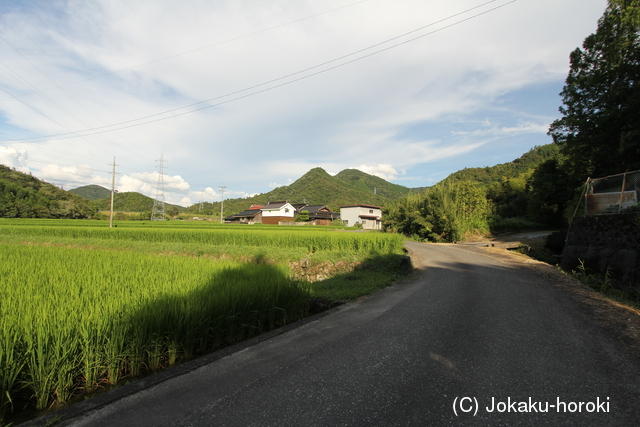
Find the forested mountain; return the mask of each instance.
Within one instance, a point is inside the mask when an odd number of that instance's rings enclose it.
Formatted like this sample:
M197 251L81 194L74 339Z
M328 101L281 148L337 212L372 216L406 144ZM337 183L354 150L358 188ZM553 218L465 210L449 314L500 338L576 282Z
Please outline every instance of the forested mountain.
M374 192L383 197L390 199L396 199L405 195L409 192L421 192L425 187L408 189L407 187L391 183L379 177L365 173L356 169L346 169L336 174L335 178L349 184L353 187L367 193Z
M444 180L418 194L410 194L387 205L383 211L383 225L387 230L400 232L408 236L433 241L455 241L463 239L472 234L541 226L554 227L562 225L562 214L571 195L548 186L548 177L556 173L555 167L559 149L554 143L532 149L514 161L490 167L464 169L450 175Z
M11 218L90 218L95 215L95 211L85 199L60 189L53 185L27 174L12 169L0 164L0 217Z
M88 185L69 190L69 192L90 200L96 200L106 198L110 198L111 191L101 186L97 185Z
M510 162L482 168L466 168L452 174L443 181L447 183L470 181L478 183L486 193L494 208L494 213L502 217L528 217L533 220L540 221L530 211L534 209L529 202L532 178L538 166L557 157L560 149L555 143L535 147L520 157Z
M224 216L248 209L252 204L259 205L264 205L271 201L286 200L293 204L300 203L307 203L311 205L326 205L336 212L341 205L359 204L384 205L407 194L421 190L422 189L413 189L390 183L380 178L355 169L346 169L336 175L332 176L323 169L318 167L309 171L293 183L287 186L279 187L269 192L243 199L229 199L224 201ZM203 210L197 204L187 208L187 212L200 212L210 214L220 214L220 202L215 203L203 203Z
M154 204L154 199L137 192L123 192L121 193L116 193L114 197L114 211L125 212L151 212ZM105 198L98 199L90 202L92 206L101 211L110 210L110 190L109 195ZM179 211L185 208L178 206L165 203L165 210L172 208L176 209Z
M477 168L465 168L450 175L444 180L448 182L459 181L475 181L488 186L504 182L505 179L510 179L531 176L536 167L543 162L556 156L559 151L559 147L555 144L548 144L535 147L520 157L510 162L489 167Z

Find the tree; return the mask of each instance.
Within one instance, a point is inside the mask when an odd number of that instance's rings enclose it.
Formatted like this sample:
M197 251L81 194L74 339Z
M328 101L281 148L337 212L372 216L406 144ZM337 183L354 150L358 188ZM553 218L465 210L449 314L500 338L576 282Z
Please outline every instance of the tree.
M167 209L167 215L171 216L170 217L175 219L179 214L180 213L178 208L175 206L169 206Z
M309 212L306 210L302 210L298 216L297 214L296 221L299 222L304 222L309 221Z
M532 176L529 182L528 215L529 219L540 224L551 227L561 227L566 225L566 220L564 217L565 210L571 198L572 190L567 184L567 173L560 167L557 159L550 159L539 165Z
M565 167L575 185L588 177L606 176L640 168L640 0L609 0L608 6L598 23L597 31L584 40L582 49L578 48L570 54L571 67L561 94L564 106L559 107L563 117L552 123L549 133L560 147L561 153L566 156Z

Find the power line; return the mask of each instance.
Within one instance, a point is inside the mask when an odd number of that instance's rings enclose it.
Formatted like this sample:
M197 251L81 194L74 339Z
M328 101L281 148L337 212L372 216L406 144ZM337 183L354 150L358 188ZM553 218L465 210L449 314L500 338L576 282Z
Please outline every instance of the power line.
M397 43L391 46L385 47L327 68L275 85L226 100L211 104L209 102L229 97L280 81L330 64L364 52L416 32L464 14L497 1L492 0L419 28L368 47L334 59L254 86L184 106L138 118L109 125L79 131L50 135L43 137L26 138L19 141L35 141L40 139L55 140L77 138L139 126L181 116L232 102L262 93L303 80L364 59L425 37L474 19L514 3L519 0L512 0L492 8L431 31ZM208 105L181 112L178 111L188 108L195 107L202 104ZM166 117L157 117L168 114L173 114Z
M0 39L18 54L41 74L71 99L97 120L103 124L105 123L102 121L79 101L55 81L46 73L35 64L26 56L0 34ZM83 125L87 126L84 121L38 90L32 93L34 93L45 99L68 115L74 118ZM7 91L3 89L3 91L18 101L65 129L70 130L70 129L54 120ZM30 82L1 62L0 65L14 75L14 79L22 82L25 86L36 89ZM124 149L123 147L108 138L104 134L99 135L117 147ZM97 148L104 152L108 152L99 145L93 144ZM44 49L36 42L32 40L42 51Z

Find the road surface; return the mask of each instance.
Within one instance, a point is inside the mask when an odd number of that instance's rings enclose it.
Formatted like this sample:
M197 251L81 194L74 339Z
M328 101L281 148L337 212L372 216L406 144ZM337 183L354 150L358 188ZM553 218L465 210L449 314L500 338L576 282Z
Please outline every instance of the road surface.
M316 426L573 425L640 425L640 361L610 331L596 323L586 308L563 290L554 286L543 276L472 247L407 243L419 271L410 278L360 302L343 305L330 314L194 369L133 393L117 391L113 400L104 406L92 407L91 399L82 404L85 411L57 424L79 426Z

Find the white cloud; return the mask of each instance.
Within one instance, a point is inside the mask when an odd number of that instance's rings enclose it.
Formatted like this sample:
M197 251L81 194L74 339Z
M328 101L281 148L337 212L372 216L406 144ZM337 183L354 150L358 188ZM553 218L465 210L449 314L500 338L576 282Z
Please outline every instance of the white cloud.
M28 160L28 154L26 150L21 150L15 149L10 147L0 146L0 164L6 165L6 166L14 168L19 171L26 173L30 172L30 170L27 166Z
M87 165L73 166L61 166L53 164L50 164L40 168L41 175L46 179L61 180L65 180L69 181L77 179L80 182L91 178L93 174L91 167Z
M472 131L460 131L452 132L453 135L478 136L489 136L512 135L517 135L535 133L547 134L549 127L549 123L523 123L516 126L509 127L505 126L501 127L493 126L487 121L484 123L491 127L489 127Z
M377 176L388 181L397 179L399 172L393 167L389 164L378 164L377 166L373 166L361 165L355 168L361 171L371 175Z
M279 187L286 186L290 185L293 181L292 179L287 179L287 183L285 184L279 184L275 182L271 182L267 185L271 188L274 189ZM308 170L304 165L301 170Z
M163 174L161 183L159 182L160 174L157 172L147 173L149 172L144 172L140 173L134 173L124 176L119 180L120 185L131 186L138 186L145 189L153 188L157 192L159 185L163 185L164 190L167 191L173 190L186 191L190 188L189 184L179 175L172 176L165 174ZM136 190L126 190L129 191L138 191Z

